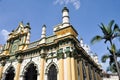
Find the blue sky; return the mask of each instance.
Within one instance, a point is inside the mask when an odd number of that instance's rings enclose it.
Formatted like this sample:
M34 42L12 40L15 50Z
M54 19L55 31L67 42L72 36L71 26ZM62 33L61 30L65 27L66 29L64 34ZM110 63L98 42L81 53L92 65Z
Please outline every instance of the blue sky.
M0 44L4 44L6 39L6 35L18 26L19 22L23 21L24 25L25 24L28 22L30 22L31 26L31 42L36 41L34 40L39 40L41 35L41 29L43 24L46 24L47 28L47 36L52 35L53 33L53 27L58 24L62 22L62 15L61 11L64 6L66 6L69 8L70 14L70 23L72 24L79 34L79 40L81 36L84 40L84 43L89 44L92 50L92 51L98 54L100 60L102 55L105 53L107 53L106 48L106 46L101 42L94 45L91 45L90 42L91 38L97 34L102 35L100 28L98 26L102 21L104 24L108 24L109 21L113 19L114 19L117 24L120 25L120 0L0 0ZM106 68L106 64L101 64L105 66ZM119 42L116 44L120 44Z

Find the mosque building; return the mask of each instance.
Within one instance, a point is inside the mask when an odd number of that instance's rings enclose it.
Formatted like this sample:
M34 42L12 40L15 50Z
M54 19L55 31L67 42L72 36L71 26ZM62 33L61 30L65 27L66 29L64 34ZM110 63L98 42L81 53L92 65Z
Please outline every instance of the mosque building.
M54 32L52 36L46 36L46 25L43 25L42 29L41 38L38 40L34 42L30 42L30 36L31 34L30 29L31 31L30 22L25 25L21 22L16 29L12 31L9 35L5 45L2 47L0 47L0 80L102 80L102 70L98 61L98 59L97 55L90 55L92 54L90 50L89 46L88 46L84 44L82 39L78 40L78 34L74 27L70 24L69 17L69 9L65 6L62 10L62 23L57 25L58 26L54 26L53 32Z

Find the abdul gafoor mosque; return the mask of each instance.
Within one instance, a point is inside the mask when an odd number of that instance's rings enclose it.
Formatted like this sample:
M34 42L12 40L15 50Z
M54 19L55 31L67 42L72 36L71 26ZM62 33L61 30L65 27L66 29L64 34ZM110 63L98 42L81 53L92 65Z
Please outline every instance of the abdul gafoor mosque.
M98 57L89 55L89 51L88 50L87 52L82 43L82 40L79 41L77 37L78 35L77 31L74 28L70 23L69 18L69 11L67 7L64 7L62 10L62 23L55 26L54 27L53 32L55 33L51 36L46 36L46 27L44 24L42 28L41 38L37 41L31 43L30 41L30 37L31 31L30 33L31 28L29 23L28 22L25 26L22 22L20 23L19 23L18 27L10 33L5 45L2 48L0 55L0 80L102 80L101 75L102 71L98 62Z

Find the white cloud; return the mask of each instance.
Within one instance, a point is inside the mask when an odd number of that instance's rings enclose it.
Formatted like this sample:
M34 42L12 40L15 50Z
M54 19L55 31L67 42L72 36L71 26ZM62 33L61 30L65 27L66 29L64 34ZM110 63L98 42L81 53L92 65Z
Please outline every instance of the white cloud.
M4 29L0 31L0 33L4 40L6 41L8 37L9 32L6 30Z
M80 7L80 0L57 0L53 3L56 5L57 4L63 5L72 4L75 8L77 11Z

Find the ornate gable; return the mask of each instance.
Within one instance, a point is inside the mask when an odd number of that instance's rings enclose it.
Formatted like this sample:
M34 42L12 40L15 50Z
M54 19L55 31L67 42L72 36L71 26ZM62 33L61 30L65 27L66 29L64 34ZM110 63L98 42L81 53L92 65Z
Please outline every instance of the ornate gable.
M7 43L5 45L4 50L2 54L6 55L10 55L8 54L12 55L16 53L15 52L19 50L23 50L26 49L28 44L29 44L30 38L30 25L28 22L26 26L23 25L23 22L20 22L17 28L10 33L8 37Z

